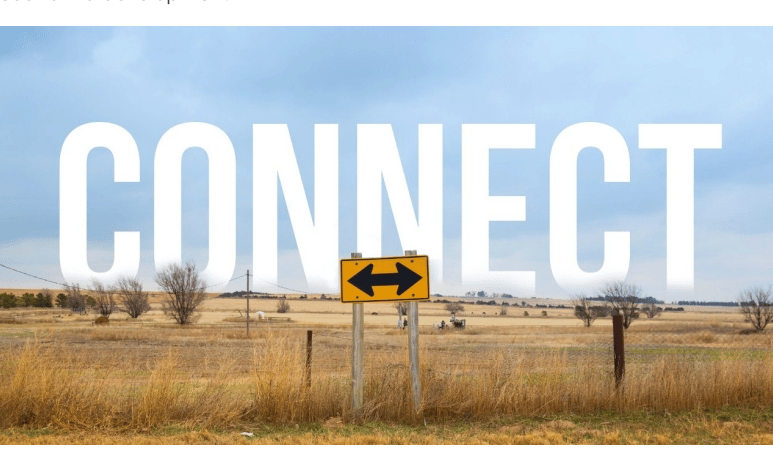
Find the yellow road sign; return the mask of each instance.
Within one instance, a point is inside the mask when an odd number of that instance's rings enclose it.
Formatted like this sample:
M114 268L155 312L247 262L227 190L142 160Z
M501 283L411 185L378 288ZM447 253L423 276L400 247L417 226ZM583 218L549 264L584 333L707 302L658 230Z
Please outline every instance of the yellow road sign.
M373 258L361 258L341 259L340 266L341 302L346 303L387 301L412 301L429 300L430 296L429 287L429 269L428 258L425 254L417 256L408 256Z

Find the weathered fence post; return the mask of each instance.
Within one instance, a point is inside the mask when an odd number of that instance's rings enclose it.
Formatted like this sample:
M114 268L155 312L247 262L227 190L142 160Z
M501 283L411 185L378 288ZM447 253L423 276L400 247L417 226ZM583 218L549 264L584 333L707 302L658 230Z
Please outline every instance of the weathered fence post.
M353 312L352 319L352 335L353 339L352 352L352 406L355 419L359 422L362 417L363 395L364 380L363 376L364 358L364 303L352 303ZM362 258L362 253L352 253L351 258Z
M612 315L613 331L614 368L616 388L619 388L625 373L625 360L624 337L622 319L623 317L619 315Z
M250 296L250 285L249 276L250 278L249 268L246 275L247 277L247 289L246 312L246 335L248 339L249 337L250 312L249 304Z
M305 375L306 387L309 388L311 387L311 373L312 351L312 330L307 330L306 360Z
M414 301L410 301L407 306L409 335L409 353L413 407L414 413L419 413L421 406L421 388L420 373L418 332L418 303ZM417 254L416 250L405 250L405 256L414 256Z

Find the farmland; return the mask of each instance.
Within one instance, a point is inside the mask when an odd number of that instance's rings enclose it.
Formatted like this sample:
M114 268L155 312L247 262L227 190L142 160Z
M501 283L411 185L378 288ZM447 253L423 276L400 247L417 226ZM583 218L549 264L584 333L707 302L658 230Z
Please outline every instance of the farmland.
M288 443L293 444L384 443L393 444L648 443L770 443L773 430L773 344L768 334L740 335L748 326L733 309L689 307L683 312L666 312L654 319L640 318L625 332L627 367L623 387L616 389L612 375L611 320L599 319L586 328L561 301L531 299L500 314L500 306L465 304L466 329L439 331L432 324L450 318L442 302L421 303L419 314L423 400L421 414L411 411L406 330L397 329L397 310L388 302L365 306L365 395L363 420L356 422L350 409L351 307L334 300L288 295L291 312L276 314L277 298L250 299L251 333L245 336L245 299L211 297L203 303L197 323L181 327L160 312L160 294L153 294L151 311L135 320L122 313L112 314L109 325L93 325L96 315L83 315L60 309L18 308L0 311L0 442L6 443L129 443ZM305 385L306 330L314 332L310 387ZM256 310L264 311L265 320L255 320Z

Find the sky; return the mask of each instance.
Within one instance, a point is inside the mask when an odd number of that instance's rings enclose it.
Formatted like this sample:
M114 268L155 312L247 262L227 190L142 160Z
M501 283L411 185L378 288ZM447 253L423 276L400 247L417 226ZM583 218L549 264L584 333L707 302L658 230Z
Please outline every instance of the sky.
M357 124L379 123L392 125L413 206L418 206L418 124L443 124L443 281L433 284L432 293L461 295L472 289L461 281L461 134L464 123L528 123L536 125L535 149L491 151L489 185L490 195L527 197L525 222L491 222L489 259L492 271L536 271L536 297L566 297L570 293L555 283L549 257L549 158L554 139L568 126L582 122L600 122L612 127L623 136L630 154L630 183L604 183L602 154L592 147L581 151L578 161L578 263L586 271L598 270L603 261L604 231L630 231L631 255L627 281L640 285L643 294L666 300L733 300L744 287L773 284L773 244L771 131L773 83L773 28L506 27L460 28L104 27L0 28L0 263L57 282L64 282L59 260L59 181L61 145L72 130L89 122L112 122L129 131L140 152L140 183L113 183L113 159L106 149L94 149L88 158L88 261L94 271L108 270L113 262L113 231L140 231L141 259L138 278L155 290L153 253L154 155L160 137L173 126L187 122L207 122L226 132L236 153L236 261L233 278L253 268L253 124L280 123L289 127L306 194L314 192L314 124L337 123L339 139L339 258L356 251ZM695 151L695 250L694 291L676 293L666 288L666 152L639 149L639 123L705 123L722 125L722 148ZM182 168L183 259L206 265L208 242L207 157L199 148L185 152ZM253 291L338 292L309 289L281 191L278 212L279 268L276 284L255 280ZM383 255L401 255L408 246L401 245L387 196L383 196ZM0 287L31 288L47 286L45 282L0 267ZM244 290L244 277L220 287L222 291ZM512 293L506 284L493 284L487 292Z

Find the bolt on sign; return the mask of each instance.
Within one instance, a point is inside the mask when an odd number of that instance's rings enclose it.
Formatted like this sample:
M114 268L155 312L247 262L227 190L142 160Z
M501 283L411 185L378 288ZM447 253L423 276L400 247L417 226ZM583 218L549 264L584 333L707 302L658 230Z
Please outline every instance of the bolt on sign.
M340 276L341 302L348 303L388 301L416 301L429 300L430 296L429 285L429 267L428 256L424 255L405 256L374 258L362 258L340 259Z

